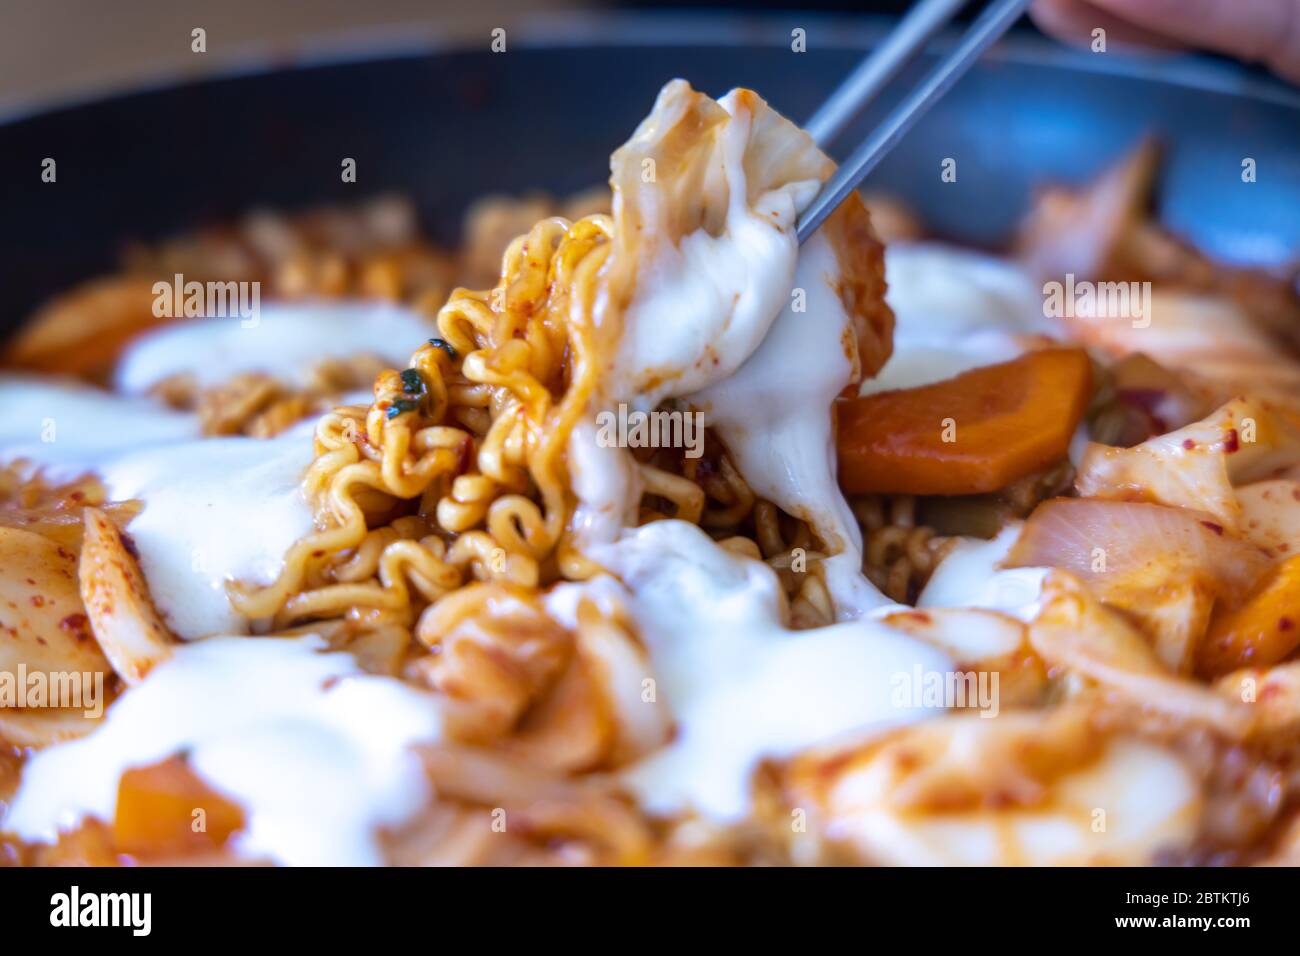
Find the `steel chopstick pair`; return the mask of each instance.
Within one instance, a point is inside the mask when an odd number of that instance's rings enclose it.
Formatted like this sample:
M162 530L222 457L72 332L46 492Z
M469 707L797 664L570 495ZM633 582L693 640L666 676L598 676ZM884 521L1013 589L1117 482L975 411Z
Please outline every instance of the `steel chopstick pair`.
M926 112L1024 12L1032 0L993 0L953 48L836 170L800 218L797 228L798 241L804 242ZM810 119L806 127L820 147L825 148L956 13L966 0L919 0L875 52L869 54L841 86Z

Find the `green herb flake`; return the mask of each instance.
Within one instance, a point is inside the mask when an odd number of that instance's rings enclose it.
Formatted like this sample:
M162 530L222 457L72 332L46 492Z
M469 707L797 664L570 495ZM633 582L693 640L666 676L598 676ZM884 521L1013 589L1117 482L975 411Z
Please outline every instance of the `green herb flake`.
M422 395L425 391L425 384L420 372L414 368L407 368L401 372L400 376L404 392L407 394Z
M418 408L418 402L408 399L398 399L391 404L387 410L386 417L391 420L401 414L414 411Z
M448 342L441 338L432 338L428 340L430 345L443 350L453 362L458 358L458 354L455 348Z

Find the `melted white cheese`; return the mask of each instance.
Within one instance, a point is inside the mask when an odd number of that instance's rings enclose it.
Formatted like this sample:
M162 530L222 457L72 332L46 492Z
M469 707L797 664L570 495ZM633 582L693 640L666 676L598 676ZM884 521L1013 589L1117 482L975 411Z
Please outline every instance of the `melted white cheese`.
M113 821L120 777L129 768L151 765L183 752L199 778L243 807L246 827L236 838L235 850L250 859L266 859L286 865L373 865L383 862L375 830L402 824L431 797L428 780L410 746L440 737L441 722L434 698L393 679L362 674L350 654L318 652L325 642L310 635L301 639L219 637L182 647L110 708L102 726L84 739L47 748L27 760L20 789L2 827L31 842L49 842L87 817Z
M853 367L844 347L852 325L836 291L840 268L827 238L817 233L800 250L794 231L797 217L816 193L817 182L794 182L768 192L749 208L744 155L751 119L732 93L718 102L732 115L723 132L721 171L729 193L725 228L716 236L699 230L676 244L647 242L654 250L654 260L638 264L638 291L624 313L613 366L600 385L605 409L623 400L645 410L668 398L681 398L721 435L738 470L758 495L808 521L830 554L822 569L841 618L850 619L889 602L861 574L861 534L838 484L830 405L851 379ZM616 540L621 527L633 524L640 490L626 451L597 447L591 425L581 424L569 439L569 461L578 503L575 525L584 547ZM795 312L794 288L802 289L801 310Z
M841 619L853 618L887 601L861 575L862 545L860 529L838 485L836 453L831 420L831 404L852 379L853 365L843 346L851 337L851 322L835 289L840 270L834 252L824 234L813 235L801 250L793 286L804 291L804 311L797 312L789 295L761 345L736 373L687 399L690 405L703 411L707 422L718 430L737 467L756 495L809 522L832 555L823 568Z
M112 500L139 499L145 507L128 526L155 603L174 632L183 639L248 631L248 622L231 607L225 586L229 580L268 585L280 572L287 549L314 528L312 512L300 489L303 473L311 461L314 423L306 422L272 439L214 438L142 449L107 461L99 468Z
M0 428L0 456L3 460L28 459L55 477L72 477L92 470L102 478L111 501L140 500L144 508L129 525L152 596L173 631L182 639L247 631L248 623L230 607L225 586L230 579L265 585L278 575L287 548L313 529L312 513L300 490L301 477L312 459L314 422L305 422L271 440L236 437L200 439L198 419L134 398L126 398L79 385L22 378L0 378L0 401L7 410Z
M1027 622L1036 617L1039 609L1043 580L1049 568L1001 568L1002 564L1019 536L1022 524L1013 522L1003 529L996 538L986 541L968 539L961 541L937 567L919 597L916 606L926 608L981 608L999 611Z
M1042 293L1023 269L1007 261L941 243L894 243L885 250L887 301L895 313L894 350L889 361L876 377L862 383L860 394L931 384L980 366L1006 361L1022 354L1026 337L1053 333L1053 325L1044 317Z
M749 202L744 161L753 119L750 110L739 108L736 90L717 101L731 116L720 133L721 175L728 189L724 229L716 236L701 228L673 243L645 237L652 255L638 264L637 294L625 310L607 390L615 399L635 400L641 408L652 408L665 398L688 394L730 376L759 346L783 304L789 300L799 249L794 230L796 219L821 187L815 179L788 183Z
M895 674L910 673L915 666L942 671L952 666L942 653L867 618L803 632L787 630L780 622L781 590L773 571L760 562L727 554L693 524L661 520L634 530L614 545L596 550L596 557L619 576L629 590L626 599L650 653L658 702L670 709L676 732L671 743L626 770L622 779L651 812L674 813L690 808L721 820L737 820L749 812L751 772L762 758L787 756L814 745L878 731L931 715L931 710L893 705L890 685Z
M625 528L635 525L642 486L633 458L626 449L601 444L598 440L598 430L594 420L589 418L577 422L566 444L571 486L577 500L573 521L574 534L585 550L597 544L609 544L616 540Z
M0 377L0 460L10 462L23 458L43 467L51 479L73 478L89 470L105 458L128 449L197 438L201 429L196 417L169 411L151 402L116 395L74 382L7 375Z
M141 337L130 346L116 368L115 385L121 392L140 394L167 377L183 372L193 376L199 387L217 385L243 372L262 372L294 384L304 383L310 370L323 359L376 355L396 367L404 367L412 353L437 331L433 324L407 309L380 302L269 303L261 308L256 324L246 327L238 317L205 318L171 323Z

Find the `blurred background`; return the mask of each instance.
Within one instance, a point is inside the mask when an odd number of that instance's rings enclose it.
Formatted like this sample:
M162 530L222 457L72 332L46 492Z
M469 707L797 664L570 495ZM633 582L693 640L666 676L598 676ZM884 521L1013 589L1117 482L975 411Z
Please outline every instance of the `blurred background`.
M456 38L554 13L645 9L771 11L895 14L907 8L907 0L753 0L710 3L623 3L607 0L284 0L0 0L0 103L11 108L53 102L68 96L119 89L166 77L199 76L252 57L283 56L369 41L384 44L445 36ZM194 56L190 50L190 31L198 25L207 30L208 56ZM1027 20L1020 29L1033 31Z

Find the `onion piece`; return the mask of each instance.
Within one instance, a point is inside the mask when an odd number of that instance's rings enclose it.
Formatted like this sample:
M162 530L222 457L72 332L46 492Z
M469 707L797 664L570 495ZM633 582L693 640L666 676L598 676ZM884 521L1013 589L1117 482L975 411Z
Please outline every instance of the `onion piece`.
M1029 518L1007 558L1007 567L1052 567L1068 571L1100 589L1099 593L1144 582L1166 583L1172 576L1194 574L1205 577L1215 586L1217 595L1228 597L1244 596L1258 581L1271 562L1259 548L1235 536L1205 513L1145 502L1116 501L1082 498L1055 498L1041 504Z
M87 507L84 511L83 545L78 572L81 597L94 634L105 656L122 679L133 686L143 681L151 670L171 656L176 640L161 617L151 598L147 582L122 533L99 508Z
M1233 601L1246 597L1268 568L1270 559L1260 549L1230 533L1209 514L1150 503L1109 501L1093 499L1054 499L1039 506L1027 522L1005 563L1010 567L1049 567L1065 570L1085 581L1103 602L1129 613L1151 640L1161 661L1172 671L1185 674L1191 671L1195 648L1205 633L1216 598Z
M1242 739L1252 731L1253 714L1247 705L1234 702L1202 685L1170 676L1153 650L1123 618L1101 604L1075 577L1056 571L1045 580L1043 609L1029 627L1030 644L1043 660L1091 680L1136 705L1183 723L1207 726L1231 738Z
M76 583L77 555L52 540L28 530L0 527L0 644L0 674L8 678L6 682L12 690L27 679L20 674L34 675L39 672L47 676L81 674L86 680L103 679L111 667L95 641ZM49 707L50 701L27 705L0 692L0 709L11 712L21 706Z

